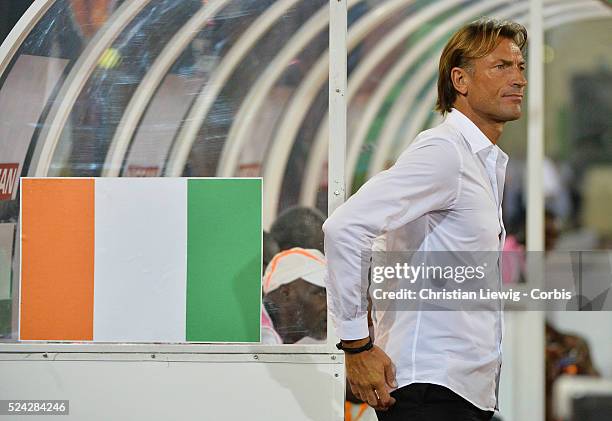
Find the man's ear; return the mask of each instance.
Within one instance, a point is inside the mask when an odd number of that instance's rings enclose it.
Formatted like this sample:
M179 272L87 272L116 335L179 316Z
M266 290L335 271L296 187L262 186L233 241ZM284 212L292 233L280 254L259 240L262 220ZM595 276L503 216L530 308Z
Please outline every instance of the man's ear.
M456 91L460 94L465 96L468 92L469 75L467 71L463 68L458 67L454 67L451 71L451 80Z
M292 289L290 284L283 284L278 290L280 294L281 294L283 298L286 298L292 295Z

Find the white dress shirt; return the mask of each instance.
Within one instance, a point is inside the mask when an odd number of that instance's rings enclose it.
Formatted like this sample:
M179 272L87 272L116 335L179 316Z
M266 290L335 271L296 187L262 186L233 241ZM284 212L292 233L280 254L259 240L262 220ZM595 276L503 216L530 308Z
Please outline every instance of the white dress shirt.
M326 258L328 263L327 282L328 304L338 337L347 340L368 337L367 311L362 305L362 251L380 250L393 251L501 251L505 237L501 207L505 172L508 156L489 140L471 120L454 108L440 126L421 132L392 167L374 176L330 216L324 225ZM376 342L389 356L396 366L398 387L417 382L439 384L449 388L481 409L496 410L501 361L502 311L387 311L379 304L373 308Z

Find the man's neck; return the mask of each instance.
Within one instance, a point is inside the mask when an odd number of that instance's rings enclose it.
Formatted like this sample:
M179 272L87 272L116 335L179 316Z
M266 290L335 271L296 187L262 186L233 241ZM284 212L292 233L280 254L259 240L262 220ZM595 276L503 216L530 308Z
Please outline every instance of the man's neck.
M460 103L456 103L453 107L459 111L472 121L485 135L493 144L496 144L499 139L501 135L503 130L504 124L503 122L493 121L489 119L483 117L475 112L469 107L467 107Z

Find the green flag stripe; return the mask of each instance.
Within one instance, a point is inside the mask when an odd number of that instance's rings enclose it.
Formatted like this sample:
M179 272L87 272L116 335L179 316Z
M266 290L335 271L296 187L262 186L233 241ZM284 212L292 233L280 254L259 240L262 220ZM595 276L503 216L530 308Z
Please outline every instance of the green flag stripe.
M262 204L262 179L189 179L187 188L188 194L188 219L186 331L186 341L209 342L258 342L260 337L261 266Z

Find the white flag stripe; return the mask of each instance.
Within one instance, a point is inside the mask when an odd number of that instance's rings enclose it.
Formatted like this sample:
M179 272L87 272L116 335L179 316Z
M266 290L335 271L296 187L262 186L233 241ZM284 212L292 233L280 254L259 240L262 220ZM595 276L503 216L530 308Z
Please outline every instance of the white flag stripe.
M152 183L148 179L100 178L96 180L95 197L95 258L94 281L94 341L106 341L185 342L187 247L187 179L159 179Z

